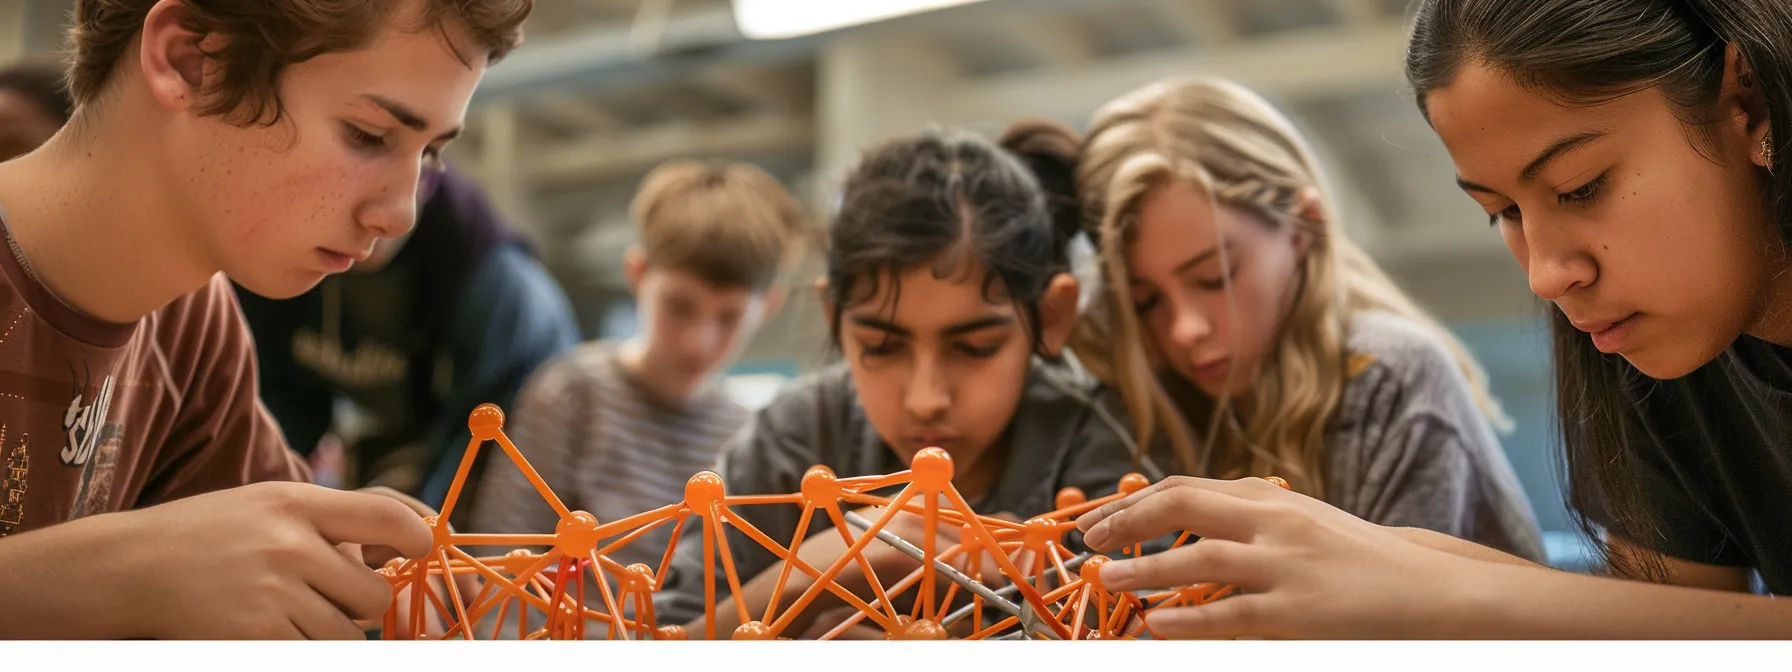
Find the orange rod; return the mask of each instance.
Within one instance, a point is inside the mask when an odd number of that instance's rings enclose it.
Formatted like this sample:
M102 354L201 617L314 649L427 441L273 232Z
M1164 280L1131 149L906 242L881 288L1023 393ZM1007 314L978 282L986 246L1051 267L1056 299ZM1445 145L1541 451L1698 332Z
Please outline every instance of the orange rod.
M939 515L938 497L930 495L925 500L925 510L923 516L923 553L922 566L925 571L922 582L920 610L930 620L936 619L935 600L936 573L933 565L937 543Z
M624 547L628 544L673 520L672 516L668 516L639 528L623 536L619 539L603 547L597 551L600 556L607 556ZM601 534L602 527L598 530Z
M566 584L566 578L569 573L569 566L576 562L573 558L566 557L561 559L559 567L553 580L554 586L550 602L552 608L549 612L548 627L564 634L568 628L565 623L567 606L564 604Z
M715 605L714 558L714 541L717 536L719 522L714 519L713 515L703 517L703 536L704 564L706 639L713 641L717 639Z
M397 640L397 622L398 602L400 590L396 584L392 588L392 598L387 610L382 616L382 627L381 636L382 640Z
M821 586L840 597L850 605L862 610L871 610L870 606L851 592L832 580L832 575L822 579L824 573L816 569L751 525L747 524L737 527L751 539L767 549L780 559L795 566L799 570L818 579L817 583L811 586L809 590L814 590L816 586ZM879 619L879 625L894 629L894 617L887 621L881 619L881 615L872 614L873 618ZM850 552L836 561L835 566L842 570ZM808 605L799 599L799 605L791 606L791 611L799 611ZM778 631L774 626L773 631L774 636Z
M586 601L584 576L582 570L583 560L575 558L573 564L573 574L571 579L576 590L576 597L573 603L575 612L582 618L571 619L572 623L569 623L570 639L579 640L584 639L586 620L584 612ZM611 627L606 630L613 635L615 627Z
M1116 493L1100 498L1087 501L1081 504L1048 513L1044 517L1055 519L1073 519L1098 508L1110 502L1124 498L1126 495Z
M1072 631L1070 639L1074 641L1082 640L1082 634L1089 629L1085 626L1090 594L1090 589L1085 585L1083 590L1078 591L1078 596L1072 618Z
M608 557L601 557L593 550L590 554L590 558L593 562L592 571L602 597L612 619L612 625L608 629L611 636L606 639L613 638L617 629L615 623L625 620L624 614L618 607L618 603L608 585L607 578L602 567L602 561L609 561ZM612 560L610 564L616 564Z
M601 540L617 535L623 530L631 529L641 525L656 523L675 518L680 510L685 507L682 503L663 506L656 509L599 525L595 530L596 538Z
M457 584L450 573L443 579L454 607L454 612L460 621L458 625L463 635L463 639L469 641L473 640L472 624L464 607ZM439 560L444 568L449 567L448 555L443 548L437 547L436 553Z
M802 504L802 494L787 494L785 495L751 495L725 496L719 504L730 507L748 505L787 504Z
M530 602L547 611L547 605L546 600L531 594L516 583L529 583L540 578L535 575L543 567L539 566L557 556L557 551L554 555L544 556L538 566L531 569L526 576L520 575L514 582L481 564L474 565L494 586L503 591L508 592L523 600ZM471 557L456 547L445 547L448 552L462 559L472 561Z
M424 621L423 610L425 599L422 593L427 584L427 559L414 565L411 592L412 609L410 613L411 625L410 631L414 638L422 639L424 635L423 625Z
M896 621L898 615L893 601L888 597L881 581L877 576L869 561L863 554L859 554L857 558L861 569L872 588L875 604L881 604L886 609L892 624ZM838 506L834 505L827 508L827 514L845 543L852 545L855 541Z
M1001 631L1019 624L1019 618L1014 616L1010 616L966 638L968 640L982 640Z
M646 618L642 621L644 625L658 623L654 614L652 597L643 593L637 593L638 598L642 606L637 612L638 617L644 613ZM658 637L655 629L648 625L646 631L656 638Z
M909 484L912 479L912 473L909 469L895 473L875 478L861 484L856 484L860 492L880 490L892 486L900 484L905 485Z
M726 529L718 525L715 537L725 574L738 614L740 622L744 624L751 620L746 604L741 598L742 592L740 579L736 571L726 539ZM723 503L718 502L711 505L711 518L727 519L733 512Z
M676 550L679 545L683 528L688 521L690 515L687 511L679 515L672 533L672 541L668 545L663 555L655 577L656 585L664 585L666 576L669 571Z
M496 433L495 439L503 450L523 473L548 505L553 508L559 518L565 520L571 513L558 497L505 434L501 430ZM442 519L448 519L448 513L445 509L441 515ZM470 464L470 460L463 467L463 473ZM455 483L459 483L459 477Z
M471 437L465 450L439 516L439 520L450 520L449 516L458 498L471 467L476 459L478 450L483 442L477 437ZM564 511L560 514L564 517Z
M1030 584L1025 581L1025 576L1003 554L992 554L1003 572L1008 576L1013 577L1019 593L1040 613L1046 613L1046 607L1037 590ZM968 523L974 537L989 547L1000 548L988 529L981 519L972 516ZM954 488L948 487L944 492L953 506L962 511L970 511L971 507ZM1064 631L1061 625L1052 621L1051 625L1060 638L1067 637L1069 633Z
M775 612L780 598L786 586L793 567L790 563L784 562L781 567L761 622L769 622ZM791 547L796 547L804 540L814 512L813 506L805 504L800 515L791 543Z
M510 601L509 599L501 600L498 613L494 620L494 624L488 637L489 640L497 640L500 638L503 625Z
M452 613L442 601L441 597L437 595L432 586L425 594L429 603L433 605L436 610L436 613L445 618Z
M1059 553L1054 552L1050 554L1052 562L1055 566L1059 573L1060 581L1067 583L1072 582L1071 574L1066 568ZM1055 552L1059 548L1056 544L1051 544L1047 548Z
M464 546L551 546L557 541L554 534L454 534L449 537L450 544Z
M882 529L899 513L898 508L892 507L885 510L882 516L837 560L819 578L817 582L806 589L795 604L772 625L771 630L774 636L790 623L796 614L808 606L826 585L834 585L834 579L845 567L852 557L862 553L864 549L875 538L876 532ZM896 505L899 506L913 496L913 487L905 488L896 499Z
M474 563L474 567L479 573L488 577L488 585L494 585L520 596L525 596L528 592L518 584L529 584L541 570L559 558L560 552L556 549L542 556L526 570L516 574L514 579L506 579L484 564L477 561L456 547L450 546L446 549L458 558ZM490 609L490 604L475 604L472 612L475 618L479 618Z

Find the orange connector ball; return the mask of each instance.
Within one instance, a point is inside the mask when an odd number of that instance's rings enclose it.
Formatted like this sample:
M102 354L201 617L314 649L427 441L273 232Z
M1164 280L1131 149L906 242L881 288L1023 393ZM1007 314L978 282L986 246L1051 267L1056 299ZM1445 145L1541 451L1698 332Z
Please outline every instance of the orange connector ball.
M941 624L932 620L923 619L912 621L902 625L898 631L887 635L887 639L901 641L931 641L944 640L948 638L948 632Z
M482 440L489 440L495 438L502 430L505 420L505 414L494 404L483 404L475 408L469 416L468 427L474 438Z
M768 640L773 639L770 628L761 621L750 621L737 627L732 636L733 640Z
M951 457L945 450L938 448L926 448L917 453L910 464L913 476L913 484L922 491L931 493L942 492L951 486L954 473L954 465Z
M1059 491L1056 496L1054 503L1055 508L1060 509L1067 509L1084 504L1087 500L1087 496L1080 488L1072 487L1066 487Z
M720 476L714 472L704 471L692 476L687 482L685 489L685 496L686 504L698 515L707 516L712 506L722 500L725 494L724 484Z
M1122 477L1119 483L1118 490L1120 493L1129 495L1144 489L1150 485L1150 480L1143 475L1136 473L1129 473Z

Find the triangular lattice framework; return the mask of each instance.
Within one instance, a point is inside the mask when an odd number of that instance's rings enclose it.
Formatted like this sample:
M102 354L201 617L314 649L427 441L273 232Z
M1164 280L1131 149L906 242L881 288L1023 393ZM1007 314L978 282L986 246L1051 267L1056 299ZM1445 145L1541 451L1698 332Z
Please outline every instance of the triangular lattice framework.
M716 571L738 595L744 578L736 573L724 530L734 528L784 561L774 594L781 594L792 571L802 571L816 581L788 606L773 600L756 619L744 603L734 602L742 626L727 634L735 639L774 639L789 636L786 629L825 590L858 611L822 637L831 638L868 619L894 639L945 639L956 630L962 638L1127 639L1150 635L1141 614L1152 610L1208 603L1237 592L1231 587L1206 584L1151 594L1111 593L1101 587L1098 570L1108 557L1070 551L1063 543L1077 516L1148 486L1143 475L1128 474L1114 495L1089 501L1073 487L1059 494L1054 512L1020 523L976 515L951 484L952 462L944 451L929 448L916 456L909 470L890 475L838 478L825 467L814 467L803 477L802 492L784 495L728 496L713 471L691 477L681 502L605 524L586 512L568 510L502 431L503 412L488 403L469 415L472 436L440 515L427 520L436 534L428 557L393 561L379 571L394 584L394 600L383 621L384 638L452 638L583 639L590 625L611 639L685 639L682 626L656 624L650 596L664 579L683 528L694 519L702 526L706 562L705 637L716 639ZM494 441L561 518L554 534L457 534L446 525L481 445ZM827 567L813 567L792 554L818 512L830 520L849 550ZM792 541L780 544L751 525L737 510L756 506L800 506L803 510ZM657 568L639 564L622 567L608 554L667 524L673 527L672 539ZM917 569L891 584L879 579L861 553L872 543L887 543L921 562ZM884 529L900 511L922 516L923 542L918 547ZM834 579L855 563L868 579L873 597L865 600ZM517 550L500 557L474 558L460 546L549 546L547 553ZM956 525L960 542L940 550L934 541L941 525ZM469 600L449 576L477 575L480 588ZM884 507L880 519L869 521L842 506ZM993 589L983 580L986 563L996 566L1003 589ZM602 608L586 607L587 578L598 587ZM890 498L868 494L897 486L902 489ZM990 610L1007 616L984 624ZM529 613L544 617L545 625L532 625ZM906 614L897 606L903 599L912 603ZM1188 543L1185 532L1170 547ZM951 608L963 592L965 604Z

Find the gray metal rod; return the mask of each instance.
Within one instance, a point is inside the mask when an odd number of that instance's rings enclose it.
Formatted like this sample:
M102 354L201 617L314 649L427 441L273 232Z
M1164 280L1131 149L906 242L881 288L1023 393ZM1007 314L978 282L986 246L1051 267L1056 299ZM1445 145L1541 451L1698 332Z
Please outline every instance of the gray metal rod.
M976 605L972 604L967 604L956 610L942 620L942 626L949 627L970 616ZM1065 562L1066 571L1075 571L1090 558L1094 557L1094 553L1082 553ZM1006 598L1018 595L1018 584L1011 584L995 591L997 595ZM1033 580L1029 579L1026 581L1031 585Z
M959 585L981 597L999 610L1012 616L1018 616L1025 631L1034 634L1042 634L1052 639L1062 639L1035 613L1030 604L1019 605L1009 602L998 593L980 582L971 579L946 563L935 558L933 562L935 570L945 575ZM925 561L925 553L917 547L886 529L880 529L876 537L916 561ZM862 531L869 530L873 523L856 512L844 512L844 520L850 525ZM1088 558L1086 554L1071 560L1078 567ZM1017 586L1008 586L1009 593L1017 592ZM1066 564L1066 570L1072 569L1072 565ZM947 621L942 621L942 626L947 625Z
M1021 616L1019 606L1000 597L997 593L980 582L976 582L936 557L933 561L934 569L968 590L988 601L998 609L1012 616ZM877 533L877 538L883 541L912 559L925 562L925 554L922 550L886 529L880 529ZM844 513L845 522L862 531L870 529L873 523L855 512L849 511Z

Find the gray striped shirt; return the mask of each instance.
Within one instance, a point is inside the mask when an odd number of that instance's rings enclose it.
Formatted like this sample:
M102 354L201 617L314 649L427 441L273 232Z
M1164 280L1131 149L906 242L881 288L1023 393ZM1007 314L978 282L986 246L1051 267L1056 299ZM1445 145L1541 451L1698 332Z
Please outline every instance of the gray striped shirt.
M675 408L649 396L618 361L618 342L589 342L539 368L520 393L505 431L523 455L569 509L588 511L601 522L613 521L681 501L686 481L697 472L713 469L720 446L749 419L748 411L725 395L717 384L709 385ZM491 451L473 514L471 531L479 533L553 533L559 519L519 471L503 460L501 452ZM639 562L657 568L671 539L671 526L664 526L609 555L624 566Z

